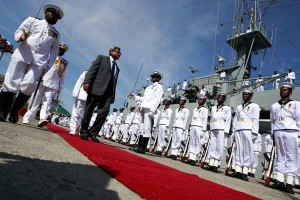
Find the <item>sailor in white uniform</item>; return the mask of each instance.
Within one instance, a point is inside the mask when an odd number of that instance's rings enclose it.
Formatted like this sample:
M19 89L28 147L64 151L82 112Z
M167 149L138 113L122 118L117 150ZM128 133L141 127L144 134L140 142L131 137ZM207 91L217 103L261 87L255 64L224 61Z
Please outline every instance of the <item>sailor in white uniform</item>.
M153 119L159 105L164 92L163 91L163 87L159 82L163 77L163 75L158 71L156 70L155 69L151 75L151 81L153 84L149 86L145 89L143 97L138 96L133 93L132 93L128 96L134 97L136 101L140 101L141 102L140 109L142 120L141 122L143 127L141 127L143 134L144 135L140 135L139 142L137 148L131 150L135 150L138 153L144 154L150 137L151 137L151 132L153 124Z
M258 104L251 102L254 92L250 89L245 89L242 94L243 104L237 106L233 123L235 134L234 133L236 143L234 151L235 153L235 172L229 176L241 179L248 182L248 176L249 171L251 173L250 169L254 159L254 145L253 141L258 137L260 109Z
M279 84L280 80L279 75L277 71L274 71L274 75L273 73L272 78L279 77L275 79L272 83L273 89L278 89L279 88Z
M127 141L129 136L128 132L130 127L132 124L133 119L135 114L134 109L135 111L135 107L133 106L130 107L130 111L131 112L127 113L126 117L125 122L123 125L124 128L123 129L124 132L123 133L122 144L126 144Z
M161 116L159 122L158 138L157 143L157 148L154 154L158 155L162 155L162 153L163 149L167 146L167 142L166 142L165 138L167 138L167 134L169 129L172 113L173 112L171 108L169 107L171 103L171 99L167 98L168 99L164 99L163 103L165 107L161 110Z
M18 111L28 100L31 94L35 91L38 79L41 75L44 69L46 70L53 66L55 60L58 55L59 49L60 34L53 26L57 21L63 17L63 11L58 6L50 4L45 4L44 7L45 19L41 20L29 16L19 27L14 34L15 40L21 44L14 50L14 52L11 57L11 60L6 73L3 85L1 89L0 98L0 121L5 121L10 108L11 108L10 113L9 121L15 124L18 120ZM18 94L16 98L12 106L13 99L15 94Z
M193 110L192 120L189 133L190 135L190 140L188 150L189 148L189 157L186 163L195 166L197 157L200 153L201 149L201 143L200 141L204 136L207 128L208 110L205 106L206 100L206 96L200 94L198 102L198 107Z
M273 185L269 187L280 190L284 190L288 193L294 194L293 187L295 177L298 176L299 158L299 151L298 146L300 142L300 102L296 101L290 99L294 85L290 83L284 83L280 85L280 95L281 99L277 102L272 105L270 114L271 126L271 135L274 139L275 146L276 150L276 161L274 164L273 171L276 172L276 180ZM286 187L283 185L286 178Z
M118 140L120 135L119 130L120 132L120 126L121 124L123 119L124 113L123 114L124 109L122 106L119 110L119 114L117 116L114 124L113 129L112 141L114 141Z
M257 86L257 90L255 91L264 91L264 80L260 74L257 80L256 79Z
M210 154L209 167L208 169L212 171L217 173L218 169L218 167L223 158L224 152L224 144L225 134L229 134L231 123L231 109L229 106L225 106L224 104L226 100L226 94L224 93L219 93L217 96L217 105L213 106L211 110L211 119L210 121L211 137Z
M53 97L61 92L64 86L65 78L66 71L68 63L62 56L67 52L69 48L65 43L61 42L59 46L59 55L53 65L50 69L42 78L42 80L36 93L36 96L32 95L31 100L31 106L26 113L23 118L23 123L27 124L31 122L35 117L41 102L42 104L40 111L40 119L37 127L44 127L47 123L47 118L50 114L50 110L52 103Z
M294 84L296 78L295 74L292 70L291 68L290 68L286 77L285 78L286 82L293 84Z
M182 141L184 141L185 137L185 131L187 127L187 123L189 115L189 111L185 106L185 105L187 98L183 96L179 98L179 108L178 108L175 110L173 126L172 128L173 130L172 135L172 139L171 150L172 148L171 154L167 157L175 160L176 160L180 153L181 153L180 150L182 145Z
M76 83L72 92L72 95L75 100L72 110L72 113L70 121L70 130L69 134L73 135L78 134L80 133L81 127L81 121L84 113L84 109L87 97L87 93L84 90L82 86L84 80L87 72L87 70L81 74Z
M108 116L106 124L104 131L105 136L106 138L110 138L111 136L112 128L114 124L117 117L117 113L118 109L117 108L113 108L113 112Z

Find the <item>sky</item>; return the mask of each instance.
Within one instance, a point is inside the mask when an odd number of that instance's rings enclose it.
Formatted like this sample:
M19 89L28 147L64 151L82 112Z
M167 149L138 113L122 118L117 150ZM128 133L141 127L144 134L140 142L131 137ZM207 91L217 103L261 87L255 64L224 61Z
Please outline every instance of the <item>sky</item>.
M121 107L127 99L127 95L133 90L150 84L147 79L153 70L159 70L163 75L162 83L165 87L191 79L190 67L197 69L196 77L209 75L213 72L212 67L217 64L218 58L215 53L222 55L228 62L233 51L226 42L226 37L232 29L232 21L237 0L121 0L51 0L44 2L55 4L61 7L64 12L64 16L55 26L61 35L61 40L69 45L69 50L63 57L69 61L64 88L60 95L64 107L70 112L74 101L71 95L74 86L81 73L90 67L90 63L100 54L107 55L110 47L119 46L122 50L122 55L118 63L120 70L114 107ZM267 50L263 66L257 66L258 70L253 72L252 76L257 77L259 72L264 76L271 76L276 69L279 73L287 72L289 68L293 68L297 77L300 71L299 65L300 61L300 28L299 24L300 14L300 0L279 0L271 6L264 15L264 22L274 33L273 46ZM29 16L44 18L43 9L38 13L43 1L33 0L0 0L1 9L0 16L0 33L17 48L18 44L13 39L14 32L25 19ZM5 54L0 62L0 73L6 72L10 59L10 54ZM258 52L257 60L261 61L263 53ZM140 77L136 78L142 65ZM253 1L248 1L249 6Z

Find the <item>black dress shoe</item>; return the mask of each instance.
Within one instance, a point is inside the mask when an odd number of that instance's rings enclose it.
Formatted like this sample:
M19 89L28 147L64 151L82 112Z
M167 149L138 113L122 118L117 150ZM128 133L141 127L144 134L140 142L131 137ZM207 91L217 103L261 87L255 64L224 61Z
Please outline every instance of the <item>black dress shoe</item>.
M286 191L285 189L286 192L291 194L295 194L295 192L293 190L293 186L290 184L286 184Z
M136 151L138 148L139 147L133 146L128 149L131 151Z
M270 188L275 189L282 191L286 191L286 189L284 183L279 181L275 180L273 185L270 186Z
M80 134L80 138L84 140L88 140L88 136L84 134Z
M214 173L218 173L218 167L215 167L215 165L212 169L212 170Z
M244 181L249 181L248 178L247 174L242 174L241 179Z
M1 112L0 113L0 120L1 122L5 122L7 117L7 113Z
M195 166L196 165L196 161L195 160L191 160L191 162L189 163L191 166Z
M154 154L158 155L162 155L162 152L160 151L155 151Z
M234 178L238 178L241 179L242 177L242 173L238 172L235 172L229 175L229 176Z
M300 189L300 185L294 185L295 190L296 189Z
M208 166L207 170L209 171L213 171L214 167L215 166Z
M144 148L140 147L136 149L136 152L141 154L145 154L146 150Z
M9 122L13 123L17 123L19 118L18 116L10 116L9 118Z
M177 160L177 156L175 155L173 155L172 159L175 160Z
M190 164L192 161L193 160L189 159L185 161L186 164Z
M97 135L89 132L87 134L89 135L87 136L91 138L93 142L99 142L99 141L96 136Z
M172 159L174 155L171 154L166 157Z

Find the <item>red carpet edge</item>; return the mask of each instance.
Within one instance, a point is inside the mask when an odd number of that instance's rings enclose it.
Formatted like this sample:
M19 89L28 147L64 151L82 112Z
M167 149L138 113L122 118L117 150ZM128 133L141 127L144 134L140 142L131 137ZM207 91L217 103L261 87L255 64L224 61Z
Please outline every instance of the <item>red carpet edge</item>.
M153 199L170 199L174 200L179 199L228 199L232 200L237 199L258 199L258 198L226 187L207 180L202 179L196 175L185 173L175 169L138 156L119 149L102 143L95 143L91 141L86 141L82 140L78 137L67 134L69 131L61 127L49 123L47 126L48 129L57 134L67 141L68 143L79 151L95 164L122 183L127 187L138 194L142 197L150 200Z

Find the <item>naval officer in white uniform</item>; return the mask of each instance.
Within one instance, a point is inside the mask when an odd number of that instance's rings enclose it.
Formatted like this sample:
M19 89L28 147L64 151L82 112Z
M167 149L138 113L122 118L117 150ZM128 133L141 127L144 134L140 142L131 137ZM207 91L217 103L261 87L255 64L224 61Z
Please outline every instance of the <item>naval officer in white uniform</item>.
M133 93L132 93L128 96L134 97L136 101L140 101L141 103L140 108L139 108L142 118L141 123L143 127L141 127L143 133L140 137L139 142L137 148L133 149L138 153L140 153L144 154L150 137L151 137L151 131L152 129L154 116L161 101L161 99L164 93L163 91L163 87L159 82L163 77L163 76L159 71L155 70L154 70L152 74L150 75L152 84L145 89L144 94L142 97L138 96Z
M243 104L237 106L233 122L233 126L235 131L234 135L236 144L234 150L235 154L235 173L231 174L232 177L239 178L245 181L248 181L248 173L250 169L254 159L254 144L252 140L255 140L257 137L259 129L259 123L260 109L258 104L251 102L252 97L254 92L249 89L245 89L242 94Z
M78 79L74 87L72 92L72 96L75 100L72 110L72 113L70 121L70 130L69 134L72 135L79 134L81 127L81 123L84 111L84 109L87 97L87 93L84 90L82 85L84 81L87 71L87 70L83 72Z
M224 153L225 137L226 136L227 138L230 130L231 122L231 109L230 107L225 105L226 98L226 94L224 93L219 93L217 96L217 105L213 106L211 110L211 118L210 122L211 136L210 157L209 164L209 170L216 172L218 171L218 167L223 158Z
M173 130L172 137L172 142L171 146L172 150L170 155L167 157L175 160L176 160L180 153L180 151L182 144L182 140L183 142L186 136L184 135L187 127L187 123L189 115L189 111L185 106L185 105L187 98L183 96L179 98L179 108L178 108L175 110L174 119L172 130Z
M27 124L31 122L35 117L41 102L42 102L42 106L40 112L40 120L38 126L39 127L45 126L47 123L47 119L50 114L50 109L52 104L52 100L55 95L61 92L64 86L66 70L67 68L68 62L62 57L69 48L65 43L61 42L59 46L59 55L53 65L47 73L43 76L42 81L36 93L36 96L32 95L31 100L31 106L25 114L23 118L23 123Z
M280 190L284 190L288 193L294 194L293 188L294 180L298 175L299 159L299 151L298 146L300 142L300 102L290 99L294 85L290 83L284 83L280 85L280 95L281 99L277 102L272 105L270 114L271 126L271 135L274 139L275 146L276 150L276 160L274 163L273 171L276 172L276 180L273 185L269 187ZM286 187L284 183L286 179Z
M200 95L198 99L198 107L193 110L192 120L189 135L190 133L190 140L188 150L189 148L189 158L186 163L192 165L193 167L196 163L197 156L200 154L201 148L201 140L204 136L207 129L208 110L205 106L206 100L206 96L202 95Z
M165 139L167 136L168 131L169 129L172 113L173 112L171 108L169 108L169 107L171 103L171 99L167 98L168 99L164 99L163 103L165 107L161 110L161 116L159 122L159 129L157 134L158 134L157 144L157 148L154 154L158 155L162 155L163 148L164 149L167 145L167 143Z
M6 73L3 85L1 89L0 98L0 121L5 121L10 108L10 114L9 121L15 124L18 120L18 111L27 101L36 88L36 83L39 77L41 76L43 69L48 69L53 65L55 60L58 55L59 47L60 35L53 25L57 23L57 21L63 17L63 11L58 6L50 4L45 4L44 7L45 19L41 20L29 16L19 27L14 34L15 40L21 44L15 50L11 57L10 63ZM11 107L14 95L18 93L17 97L11 109Z

